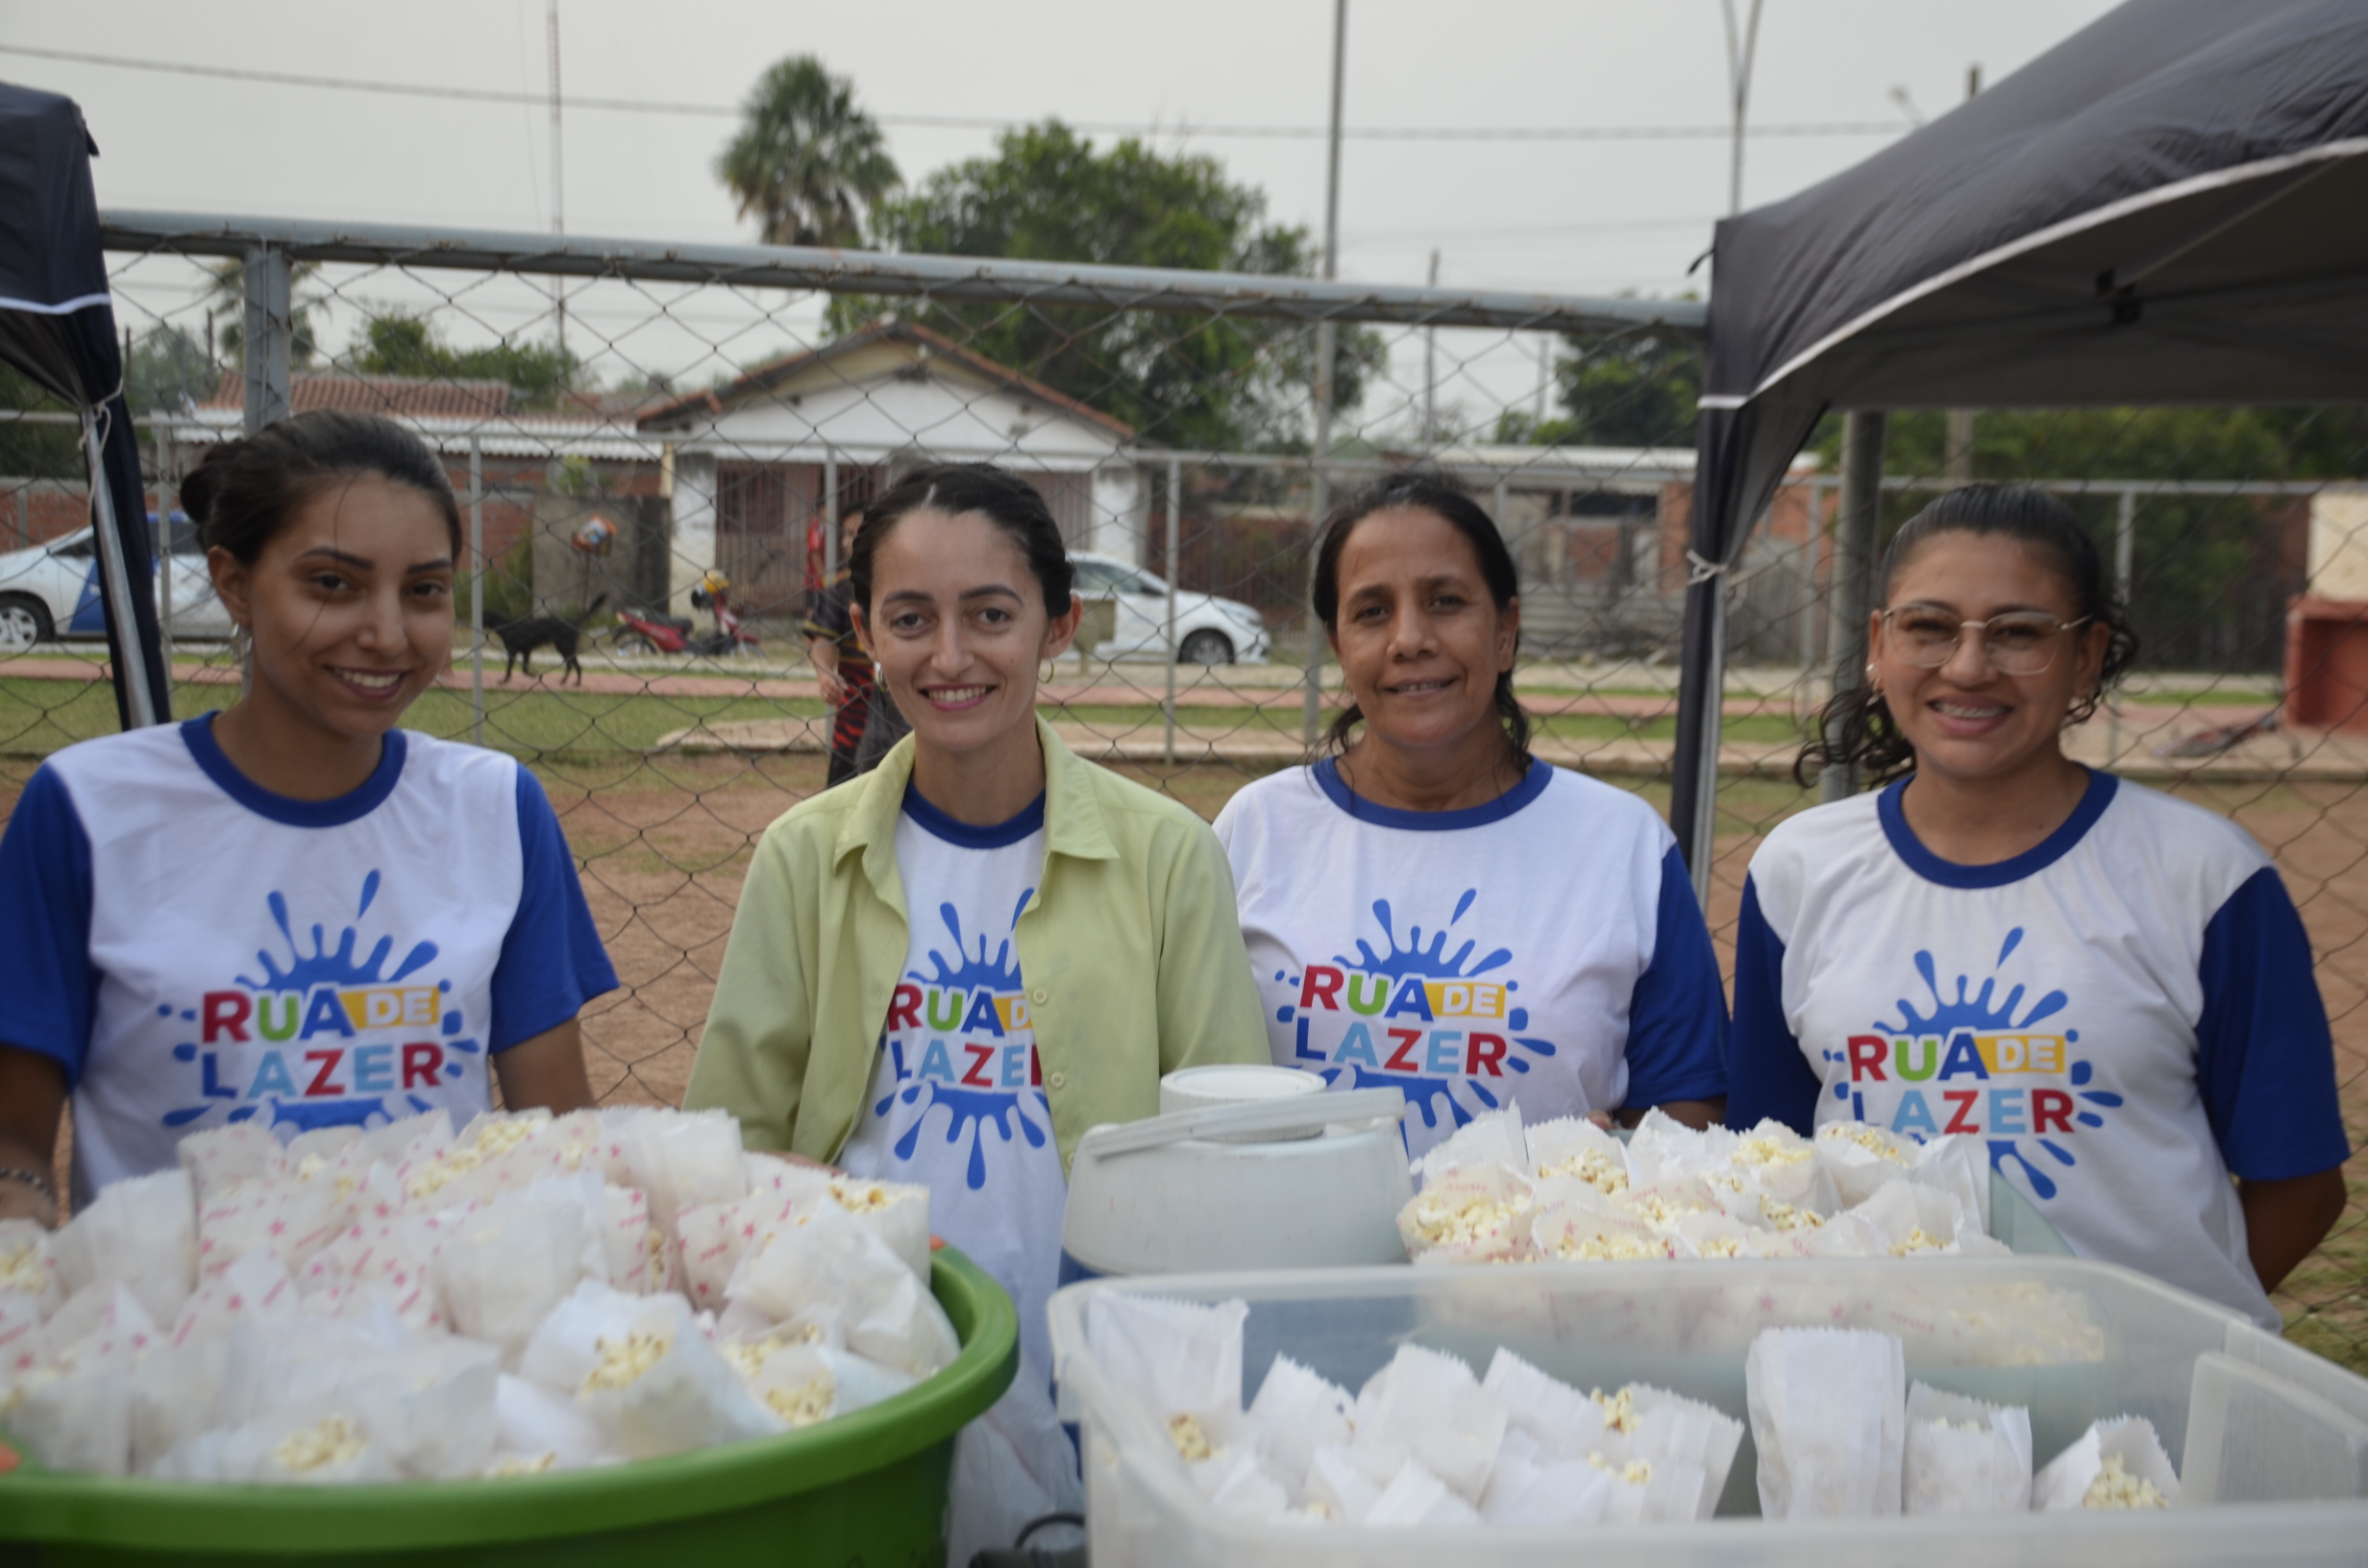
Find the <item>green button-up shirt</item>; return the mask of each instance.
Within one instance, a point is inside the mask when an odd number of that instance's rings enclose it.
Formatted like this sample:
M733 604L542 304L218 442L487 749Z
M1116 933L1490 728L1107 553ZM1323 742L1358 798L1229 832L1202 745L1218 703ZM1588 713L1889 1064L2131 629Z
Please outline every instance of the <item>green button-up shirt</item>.
M1015 932L1046 1091L1065 1169L1087 1128L1156 1115L1160 1075L1187 1066L1270 1061L1266 1031L1239 925L1229 864L1210 828L1183 805L1078 758L1039 720L1047 776L1045 870ZM834 1161L856 1125L908 944L908 922L894 837L913 763L913 740L906 737L872 773L802 802L775 821L759 844L745 883L684 1106L728 1109L741 1121L747 1145Z

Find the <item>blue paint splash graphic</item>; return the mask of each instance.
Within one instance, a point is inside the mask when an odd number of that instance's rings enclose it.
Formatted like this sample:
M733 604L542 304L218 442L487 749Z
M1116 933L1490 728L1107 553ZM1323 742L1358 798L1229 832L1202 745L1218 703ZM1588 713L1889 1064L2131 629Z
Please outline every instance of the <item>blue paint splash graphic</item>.
M355 958L360 936L358 925L342 926L334 951L329 949L324 926L310 925L311 953L299 949L285 895L276 889L266 895L266 905L286 945L286 962L259 949L262 979L237 976L237 983L256 992L309 992L316 986L391 985L403 981L433 962L440 952L434 942L417 942L390 972L384 968L395 944L392 936L381 936L364 958ZM363 1097L340 1096L290 1101L275 1097L230 1108L225 1121L242 1122L269 1110L269 1125L304 1131L337 1125L372 1126L433 1108L432 1102L411 1094ZM363 878L355 915L357 922L367 915L383 884L382 872L373 868ZM203 1117L217 1106L204 1103L168 1112L160 1119L165 1127L184 1128ZM175 1058L187 1063L198 1055L195 1046L175 1046ZM454 1049L476 1054L477 1046L473 1040L452 1040ZM447 1016L444 1034L456 1033L458 1012ZM446 1064L446 1076L457 1077L462 1069L456 1062Z
M886 1116L897 1102L921 1108L893 1148L899 1160L912 1160L929 1112L942 1105L950 1114L944 1139L950 1146L969 1139L964 1178L970 1190L980 1190L986 1184L985 1136L991 1125L1006 1145L1022 1138L1035 1150L1048 1146L1050 1122L1048 1106L1040 1088L1011 1091L982 1090L910 1077L900 1045L892 1044L898 1088L875 1105L874 1116ZM987 935L977 935L975 955L969 952L958 910L949 901L939 906L939 915L952 942L953 960L932 947L926 955L935 975L907 970L908 977L922 984L965 992L963 1013L980 989L992 994L1013 994L1022 989L1022 975L1009 933L989 958ZM1033 888L1024 892L1012 911L1011 932L1033 894ZM1042 1115L1041 1125L1029 1112Z
M309 929L312 950L308 956L298 948L284 894L273 890L265 901L286 944L287 960L284 967L268 951L257 951L264 974L260 981L241 975L238 982L254 991L308 991L317 985L362 985L397 983L414 973L435 959L439 950L432 941L417 943L392 972L383 971L394 943L392 937L381 937L364 960L354 957L360 934L356 926L343 926L334 952L328 951L323 925L313 924ZM381 885L381 873L376 869L366 874L356 917L358 920L368 910Z
M1444 926L1434 928L1426 943L1420 924L1410 924L1401 940L1397 930L1397 915L1388 899L1376 899L1370 907L1385 945L1379 951L1365 938L1356 938L1357 958L1336 954L1333 961L1347 969L1397 979L1468 980L1501 968L1515 961L1512 951L1499 946L1474 958L1481 942L1466 938L1451 955L1447 950L1451 931L1474 906L1477 889L1468 889L1458 897ZM1318 1068L1334 1088L1397 1087L1430 1130L1442 1129L1440 1102L1445 1103L1450 1130L1468 1123L1480 1112L1500 1109L1509 1096L1477 1076L1416 1074L1379 1070L1352 1062ZM1554 1042L1518 1033L1528 1028L1528 1010L1515 1006L1504 1020L1517 1053L1509 1053L1502 1064L1512 1074L1531 1071L1532 1059L1556 1055ZM1278 1022L1292 1022L1298 1009L1289 1005L1277 1010ZM1476 1111L1455 1092L1460 1087L1480 1104Z
M1873 1028L1889 1036L1938 1036L1949 1041L1960 1033L1983 1034L2018 1031L2061 1013L2070 1003L2065 992L2049 990L2017 1017L2027 988L2018 983L1993 1002L2000 976L1986 977L1969 997L1970 977L1961 973L1954 978L1954 996L1944 996L1933 953L1919 949L1912 960L1932 999L1927 1011L1903 997L1894 1002L1902 1022L1875 1021ZM1993 1166L2004 1173L2010 1161L2020 1167L2035 1196L2043 1200L2057 1196L2060 1188L2053 1175L2036 1164L2015 1137L1986 1139ZM2067 1073L2080 1100L2110 1109L2121 1106L2124 1097L2108 1090L2084 1089L2094 1077L2093 1064L2086 1060L2069 1062ZM2078 1160L2068 1148L2047 1138L2032 1135L2030 1140L2063 1168L2075 1167ZM1993 967L2001 971L2025 938L2023 927L2009 931ZM2091 1128L2102 1127L2105 1119L2094 1111L2076 1110L2075 1119ZM1835 1085L1837 1097L1846 1099L1851 1090L1846 1082ZM2078 1042L2078 1030L2064 1033L2067 1045ZM1921 1135L1912 1132L1906 1135L1922 1141Z

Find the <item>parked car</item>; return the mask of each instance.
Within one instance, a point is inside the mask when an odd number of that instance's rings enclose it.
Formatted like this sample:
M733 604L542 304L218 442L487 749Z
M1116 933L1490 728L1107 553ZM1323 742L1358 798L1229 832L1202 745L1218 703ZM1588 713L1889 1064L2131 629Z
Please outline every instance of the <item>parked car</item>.
M1168 647L1167 620L1168 583L1153 574L1110 556L1072 551L1076 592L1083 597L1115 600L1116 614L1112 637L1095 649L1095 656L1105 660L1161 658ZM1206 665L1265 663L1270 637L1260 612L1245 603L1180 588L1175 595L1175 645L1178 662Z
M87 527L48 543L0 554L0 653L24 652L42 641L69 638L103 638L106 633L95 536ZM198 549L193 526L184 513L172 513L172 629L177 636L226 637L231 629L228 614L214 594L203 552ZM151 542L155 546L157 518L150 513Z

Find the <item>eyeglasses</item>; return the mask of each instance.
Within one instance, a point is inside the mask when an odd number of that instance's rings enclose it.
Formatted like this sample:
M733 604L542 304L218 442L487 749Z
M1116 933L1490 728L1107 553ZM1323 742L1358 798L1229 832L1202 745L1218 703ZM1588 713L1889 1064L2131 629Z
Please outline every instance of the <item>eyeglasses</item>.
M2061 635L2095 618L2087 615L2068 623L2040 611L2009 612L1982 621L1962 621L1936 606L1913 604L1883 611L1882 620L1891 639L1887 649L1912 667L1929 669L1944 667L1958 654L1966 631L1979 634L1988 665L1999 674L2019 676L2041 674L2053 666Z

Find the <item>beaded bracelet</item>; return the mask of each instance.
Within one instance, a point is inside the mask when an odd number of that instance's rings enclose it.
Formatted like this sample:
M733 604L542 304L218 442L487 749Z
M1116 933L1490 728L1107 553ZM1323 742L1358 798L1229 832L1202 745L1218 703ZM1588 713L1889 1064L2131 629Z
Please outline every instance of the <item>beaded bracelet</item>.
M14 1181L31 1188L54 1206L58 1201L58 1194L54 1186L48 1178L33 1170L11 1167L0 1167L0 1181Z

